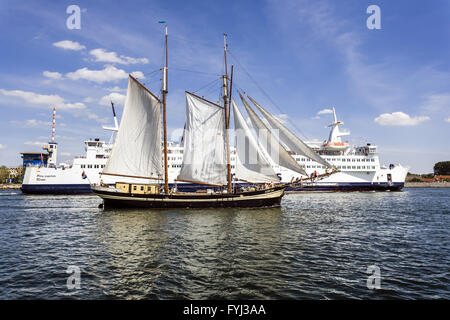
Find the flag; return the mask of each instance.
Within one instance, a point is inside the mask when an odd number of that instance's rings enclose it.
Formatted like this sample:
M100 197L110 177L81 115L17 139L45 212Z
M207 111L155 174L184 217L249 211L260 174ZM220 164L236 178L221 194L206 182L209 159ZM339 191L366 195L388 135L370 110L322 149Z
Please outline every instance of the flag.
M84 169L81 175L82 177L82 179L86 179L87 178L87 174L86 176Z
M158 21L158 23L162 23L160 24L166 23L166 21Z

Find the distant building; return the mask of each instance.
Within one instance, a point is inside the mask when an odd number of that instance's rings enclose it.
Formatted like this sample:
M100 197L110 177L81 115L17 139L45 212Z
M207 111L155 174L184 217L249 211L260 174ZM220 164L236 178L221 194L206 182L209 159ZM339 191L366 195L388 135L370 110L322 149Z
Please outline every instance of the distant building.
M21 157L23 160L23 168L27 167L28 166L47 166L49 154L47 153L21 153Z
M23 173L23 166L17 166L15 167L10 167L8 168L9 172L9 177L12 178L13 178Z

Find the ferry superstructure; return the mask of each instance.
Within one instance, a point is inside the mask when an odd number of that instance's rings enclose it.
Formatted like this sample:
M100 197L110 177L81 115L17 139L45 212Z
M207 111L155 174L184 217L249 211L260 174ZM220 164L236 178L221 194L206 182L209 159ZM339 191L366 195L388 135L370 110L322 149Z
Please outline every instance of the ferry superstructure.
M272 164L275 171L280 178L281 182L296 182L287 190L293 192L316 191L397 191L403 189L406 176L409 168L399 164L381 165L378 154L376 145L370 144L359 146L350 146L348 142L341 141L343 137L351 133L339 129L343 122L337 120L336 113L333 107L334 122L328 126L331 128L328 139L321 143L313 141L306 143L327 161L335 166L338 172L328 175L330 169L304 156L291 153L294 158L304 169L311 178L316 172L319 178L306 179L298 174L288 169ZM48 167L31 166L26 168L22 191L28 193L65 194L91 193L90 184L102 183L111 185L121 181L120 177L107 176L100 174L106 164L113 146L112 139L107 143L99 139L84 140L86 155L74 158L71 167L56 166L57 144L53 141L45 148L49 153ZM184 149L181 143L168 142L168 173L170 188L176 185L179 190L190 191L210 187L181 182L174 183L181 169ZM233 174L236 160L236 150L231 147L231 169ZM104 129L115 131L118 127L116 118L116 126L112 128L104 127ZM246 186L241 182L234 182L235 187Z
M293 181L297 180L296 187L290 188L290 191L368 191L375 190L382 191L384 190L395 191L401 190L404 186L405 179L409 169L399 164L382 165L380 162L376 145L368 143L361 146L350 146L348 142L342 141L342 137L350 135L350 131L340 131L339 127L344 123L337 120L335 108L332 108L334 121L327 127L331 127L328 139L322 143L312 142L308 142L309 146L328 162L335 166L338 172L320 179L304 180L299 180L295 173L289 170L282 168L277 168L277 172L280 172L283 181ZM324 166L305 157L293 154L293 156L296 160L305 170L310 176L317 172L318 177L329 172Z

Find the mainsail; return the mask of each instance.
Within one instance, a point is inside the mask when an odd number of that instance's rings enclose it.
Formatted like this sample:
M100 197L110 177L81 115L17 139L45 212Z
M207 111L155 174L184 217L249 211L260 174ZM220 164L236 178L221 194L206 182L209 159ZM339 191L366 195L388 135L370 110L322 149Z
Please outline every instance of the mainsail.
M217 185L225 185L227 182L225 152L224 125L224 108L186 91L186 123L184 133L184 151L182 167L177 179L179 181Z
M268 128L258 116L255 112L248 104L242 95L240 94L241 99L249 115L254 128L257 131L260 142L264 141L268 145L264 147L271 157L276 164L286 168L304 175L309 176L306 172L278 141L276 139Z
M110 157L102 173L103 174L133 177L160 179L163 174L163 170L161 152L161 107L159 99L134 78L135 77L129 76L127 94L121 122Z
M236 146L236 162L235 173L237 180L241 180L249 182L279 182L279 178L263 155L259 147L242 115L235 104L234 100L232 100L235 126Z
M303 155L329 168L333 168L333 166L315 152L294 134L277 119L268 112L263 108L253 99L247 95L247 96L252 102L260 111L264 116L274 131L278 129L280 141L286 145L289 149L300 155Z

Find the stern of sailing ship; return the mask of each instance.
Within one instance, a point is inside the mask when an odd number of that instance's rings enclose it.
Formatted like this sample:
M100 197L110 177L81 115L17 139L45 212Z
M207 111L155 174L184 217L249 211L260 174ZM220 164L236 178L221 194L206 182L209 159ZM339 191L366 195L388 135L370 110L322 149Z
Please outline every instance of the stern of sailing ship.
M151 208L155 209L194 208L205 208L262 207L270 207L279 206L282 198L285 192L286 186L282 185L259 190L253 189L246 191L231 193L225 193L191 192L187 193L177 192L166 194L160 192L158 185L131 184L123 183L116 183L115 187L99 186L95 185L91 187L92 191L103 199L103 208Z

